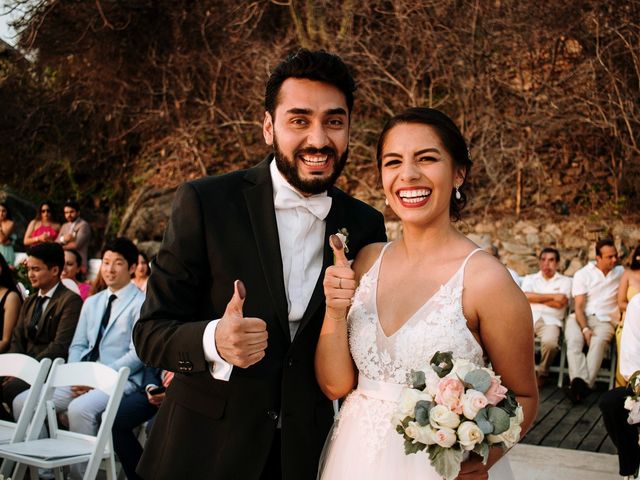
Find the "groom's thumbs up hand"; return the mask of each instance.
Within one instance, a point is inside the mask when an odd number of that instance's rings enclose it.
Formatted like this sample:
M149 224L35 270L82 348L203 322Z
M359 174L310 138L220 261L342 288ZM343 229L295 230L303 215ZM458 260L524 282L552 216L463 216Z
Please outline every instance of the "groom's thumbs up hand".
M218 324L215 331L215 339L217 351L224 360L237 367L246 368L256 363L264 358L267 345L268 334L264 320L253 317L243 317L243 307L246 296L246 290L241 280L235 280L234 285L234 293L226 308L225 312Z
M335 260L334 265L327 268L323 284L326 298L326 315L333 320L344 320L346 315L356 288L355 274L350 265L344 251L344 244L337 235L330 235L329 242L333 251Z

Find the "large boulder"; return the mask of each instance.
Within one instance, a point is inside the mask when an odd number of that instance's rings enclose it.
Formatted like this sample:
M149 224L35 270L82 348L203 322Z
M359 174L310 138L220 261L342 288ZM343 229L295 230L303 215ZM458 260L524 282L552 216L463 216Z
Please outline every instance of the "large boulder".
M171 213L171 207L175 192L175 189L161 189L153 188L144 188L134 195L127 208L123 216L118 235L127 237L136 243L153 241L157 242L161 241L168 221ZM184 212L186 216L191 212ZM155 254L154 252L144 252Z

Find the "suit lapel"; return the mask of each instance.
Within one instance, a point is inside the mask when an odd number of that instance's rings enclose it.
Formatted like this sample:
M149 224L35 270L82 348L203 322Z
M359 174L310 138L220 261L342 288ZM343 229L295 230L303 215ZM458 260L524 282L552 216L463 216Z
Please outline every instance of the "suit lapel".
M51 297L48 303L46 308L43 312L38 322L38 332L42 331L42 328L47 318L50 313L56 306L64 292L67 288L60 282ZM31 315L33 315L33 308L31 311ZM29 319L33 318L30 315Z
M324 301L324 294L323 283L325 270L334 262L333 252L329 245L329 236L336 233L342 228L347 226L344 209L339 200L333 195L334 189L332 188L328 193L332 198L332 204L328 215L325 220L325 228L323 248L323 262L321 271L310 300L305 312L301 320L299 330L301 331L305 326Z
M244 189L244 193L250 220L261 264L267 283L268 290L273 301L278 318L286 338L290 338L286 294L284 284L283 269L273 198L273 187L269 170L270 156L257 166L247 171L246 179L251 185Z

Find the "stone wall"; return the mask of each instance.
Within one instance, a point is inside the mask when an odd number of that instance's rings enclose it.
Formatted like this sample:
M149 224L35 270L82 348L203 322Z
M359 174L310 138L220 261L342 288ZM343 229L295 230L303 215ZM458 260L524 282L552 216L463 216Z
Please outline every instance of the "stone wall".
M543 247L553 247L559 250L561 258L559 271L570 276L589 261L595 259L595 241L606 236L612 236L618 248L622 264L626 264L631 251L640 243L640 225L627 223L620 220L607 221L590 218L571 216L551 221L541 220L519 220L515 217L504 217L476 222L468 221L459 223L458 228L480 247L485 248L492 245L497 246L501 261L521 275L532 273L538 270L538 254ZM387 221L387 232L390 239L398 238L401 233L401 224L397 221Z

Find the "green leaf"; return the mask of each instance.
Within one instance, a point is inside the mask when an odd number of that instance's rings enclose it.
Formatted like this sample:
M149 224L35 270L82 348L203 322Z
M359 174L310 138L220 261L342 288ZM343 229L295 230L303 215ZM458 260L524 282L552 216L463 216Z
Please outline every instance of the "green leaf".
M474 450L472 451L482 457L483 460L483 464L487 465L486 464L488 460L489 454L489 445L485 442L487 441L484 441L475 445Z
M416 403L415 410L415 417L416 421L420 426L424 426L429 424L429 413L430 409L434 406L434 403L429 401L421 400Z
M411 381L413 388L422 391L426 388L426 383L425 372L418 370L412 370L410 375Z
M410 437L405 437L405 441L404 445L405 449L405 454L407 455L416 453L425 449L426 447L427 446L419 442L414 443L414 439L410 439Z
M488 390L491 385L491 376L485 370L481 369L478 369L471 371L465 376L464 381L465 383L470 385L475 390L479 391L484 394Z
M510 418L507 412L501 408L497 407L489 407L488 416L488 420L493 426L493 434L498 435L508 430L510 426Z
M479 411L474 420L485 436L494 432L494 428L493 424L489 421L488 416L488 408L486 407Z
M441 352L437 351L430 360L430 364L431 368L435 371L439 378L443 378L445 376L450 373L453 367L453 355L451 351L445 352Z
M436 445L434 445L429 447L429 457L432 465L439 474L447 480L451 480L455 479L460 471L463 454L462 450L457 448L446 448Z
M515 416L518 405L517 399L515 394L512 390L508 390L508 391L505 397L499 404L500 408L504 409L510 416Z

